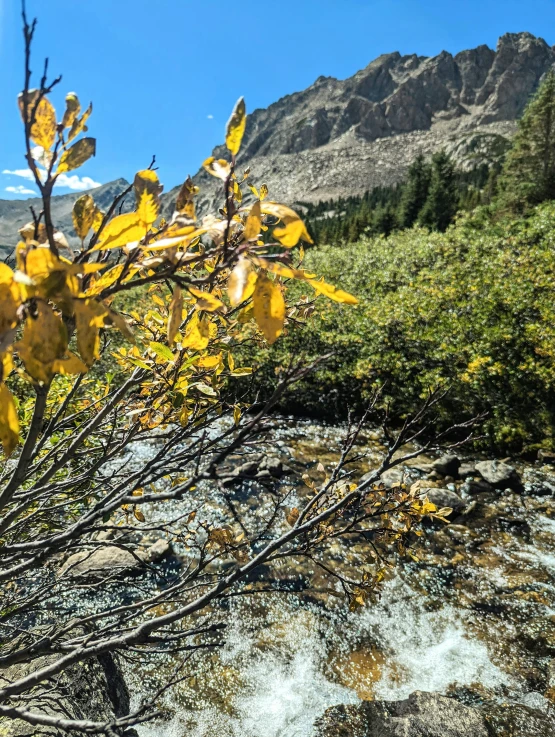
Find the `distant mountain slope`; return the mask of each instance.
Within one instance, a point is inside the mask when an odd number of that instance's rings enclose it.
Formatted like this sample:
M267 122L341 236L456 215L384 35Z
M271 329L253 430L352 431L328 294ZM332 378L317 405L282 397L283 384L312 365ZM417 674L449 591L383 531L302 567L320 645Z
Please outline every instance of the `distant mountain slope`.
M0 246L14 246L18 239L18 229L32 220L30 209L32 206L37 214L42 210L42 200L37 198L22 200L0 200ZM53 220L57 228L63 232L71 243L79 244L80 242L76 237L73 229L71 212L75 201L84 192L73 192L65 195L57 195L52 198L52 210ZM93 197L100 208L106 210L110 205L115 197L129 185L125 179L121 178L88 191ZM133 203L131 197L129 206Z
M527 33L502 35L494 52L485 45L453 55L445 51L432 58L414 55L402 56L397 52L381 56L346 81L322 76L308 89L284 97L265 109L258 109L250 113L238 163L241 168L250 165L255 182L268 184L271 197L285 202L316 201L362 193L377 185L394 183L402 179L408 166L419 152L428 155L444 147L466 168L498 156L515 130L515 123L543 76L555 63L555 50L542 39ZM13 245L17 238L17 228L29 220L29 204L40 207L38 200L0 201L0 244ZM201 212L222 204L222 184L200 169L195 178L201 188L199 200ZM53 209L57 226L71 237L71 207L80 192L54 198ZM111 197L126 185L125 180L117 180L90 192L102 207L107 207ZM178 187L163 195L164 215L171 214ZM219 145L212 154L217 157L227 156L225 147Z
M374 186L393 183L402 178L409 164L420 151L427 154L446 147L467 167L503 149L501 138L511 137L515 123L546 71L555 64L555 50L542 39L527 33L502 35L494 52L485 45L453 55L445 51L432 58L394 53L382 55L346 81L322 76L306 90L284 97L266 109L258 109L250 114L239 160L241 166L250 165L253 177L268 184L272 197L288 202L313 201L361 193ZM221 201L217 182L200 170L197 179L202 188L201 199L205 206ZM226 156L225 147L219 146L212 152L215 157ZM175 199L176 189L168 199Z

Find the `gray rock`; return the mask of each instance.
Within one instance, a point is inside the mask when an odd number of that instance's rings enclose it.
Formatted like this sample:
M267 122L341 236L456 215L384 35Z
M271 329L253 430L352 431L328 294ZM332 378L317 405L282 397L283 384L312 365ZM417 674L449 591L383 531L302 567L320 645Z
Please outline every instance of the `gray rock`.
M523 491L523 486L519 476L515 468L501 461L491 460L493 461L483 461L476 464L476 469L483 479L496 489L504 489L509 488L515 491Z
M50 682L41 683L35 688L31 699L24 704L27 709L50 716L66 718L87 719L102 722L112 721L116 717L126 716L130 709L130 695L117 661L113 655L105 654L97 658L92 658L65 671ZM42 734L51 737L80 737L82 732L68 732L55 727L43 726L33 726L24 721L0 717L0 737L37 737ZM13 682L47 666L54 660L55 656L43 656L26 663L13 665L5 669L0 669L0 683ZM137 737L136 730L128 729L123 737Z
M453 516L466 507L465 503L457 493L444 488L427 488L422 490L426 495L430 501L439 508L450 507L453 509Z
M460 458L453 454L447 454L442 456L433 463L433 469L438 473L444 476L456 477L458 474L458 470L461 464Z
M166 539L159 539L147 549L136 548L133 552L129 549L113 545L96 548L91 551L82 551L69 556L58 572L59 577L66 576L99 579L112 578L125 574L138 574L145 568L145 564L155 563L160 561L172 552L171 544Z
M282 462L279 458L269 456L265 456L262 460L259 465L259 471L268 471L271 476L278 479L284 475L284 470Z
M412 484L416 479L417 481L418 474L415 469L412 469L401 466L396 466L385 471L381 476L377 483L382 483L386 488L390 488L394 485L404 483L408 485ZM362 476L359 483L363 483L372 476L374 472L370 471Z
M367 701L357 706L339 706L329 708L325 713L314 725L314 737L490 737L484 718L479 711L464 705L452 699L433 693L415 692L404 701Z
M493 491L493 487L488 483L482 479L476 478L467 478L461 487L461 491L466 494L471 495L476 495Z
M541 449L538 452L538 460L545 464L555 465L555 452Z
M463 479L469 477L476 476L476 468L475 463L471 462L463 462L459 467L458 472L458 476Z

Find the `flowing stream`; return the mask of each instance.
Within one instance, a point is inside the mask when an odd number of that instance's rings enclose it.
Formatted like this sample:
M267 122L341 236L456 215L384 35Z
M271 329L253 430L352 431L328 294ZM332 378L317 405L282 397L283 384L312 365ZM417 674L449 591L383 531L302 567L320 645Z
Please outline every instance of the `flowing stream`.
M471 704L486 699L505 699L544 710L555 692L547 674L550 660L555 657L555 502L548 483L555 483L555 469L537 464L517 466L526 487L525 494L498 492L464 498L469 506L461 518L442 529L429 528L424 536L419 562L403 565L387 582L378 602L352 613L343 601L329 607L309 596L264 594L255 601L235 601L230 607L224 648L199 660L193 675L167 695L168 720L139 728L140 737L205 737L216 734L229 737L310 737L314 721L329 705L355 703L360 699L403 699L416 689L454 695ZM305 421L288 421L274 431L268 448L287 462L308 468L321 460L326 464L337 460L343 429ZM155 667L129 673L138 700L142 684L156 677ZM368 467L379 454L379 436L367 437ZM465 497L459 483L454 488Z

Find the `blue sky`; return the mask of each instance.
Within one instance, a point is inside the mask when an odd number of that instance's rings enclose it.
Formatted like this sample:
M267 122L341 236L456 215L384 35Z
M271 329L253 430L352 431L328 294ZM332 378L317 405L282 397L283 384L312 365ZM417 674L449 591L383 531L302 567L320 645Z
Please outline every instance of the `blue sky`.
M196 170L215 144L222 142L224 125L237 97L245 95L248 110L266 106L285 94L306 88L321 74L345 79L381 53L393 51L433 55L445 49L453 53L483 43L494 47L499 34L527 30L555 44L555 0L275 0L269 2L242 0L27 0L28 15L38 17L33 70L40 73L43 56L49 55L51 72L63 74L63 80L52 101L62 110L65 92L76 91L84 105L92 99L94 106L88 134L97 137L97 156L78 171L79 178L65 182L59 193L107 182L120 176L130 179L136 170L147 166L153 153L157 156L160 177L168 190ZM21 126L15 101L22 84L22 43L19 0L0 0L0 198L26 197L34 187L23 177L2 172L25 169Z

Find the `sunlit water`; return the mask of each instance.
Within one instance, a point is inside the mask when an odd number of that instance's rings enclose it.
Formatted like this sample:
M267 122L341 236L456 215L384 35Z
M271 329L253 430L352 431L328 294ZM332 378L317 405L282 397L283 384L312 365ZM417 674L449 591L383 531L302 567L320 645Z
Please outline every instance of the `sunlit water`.
M528 688L503 659L496 641L519 626L509 619L488 635L489 619L446 594L445 581L422 589L416 570L398 575L387 583L379 601L351 614L343 604L330 611L293 597L267 596L256 608L234 603L229 612L225 646L212 660L209 668L200 664L195 677L168 695L166 704L173 714L172 719L138 728L141 737L206 737L217 734L223 737L311 737L314 722L330 705L356 703L360 698L403 699L416 690L447 693L454 688L477 686L535 707L542 707L544 697ZM536 571L542 585L535 586L543 596L555 589L555 520L538 513L529 517L533 535L530 542L497 544L488 551L496 565L465 561L465 577L472 581L476 592L498 593L510 589L514 570ZM276 434L275 444L282 454L300 455L306 444L329 454L341 433L336 429L308 423L299 424ZM553 612L547 600L543 605L541 598L534 608L548 618ZM137 684L134 699L139 703L141 672L130 674ZM528 602L515 602L526 616Z

